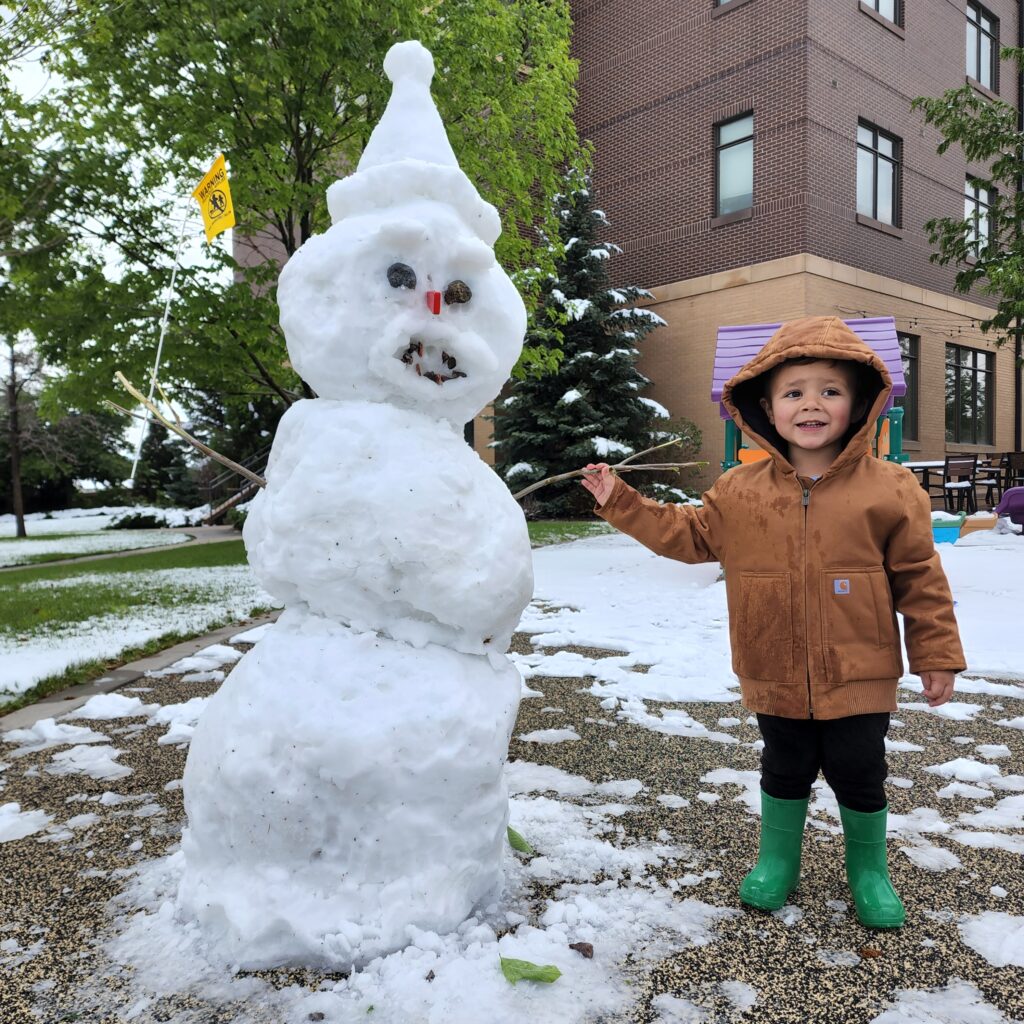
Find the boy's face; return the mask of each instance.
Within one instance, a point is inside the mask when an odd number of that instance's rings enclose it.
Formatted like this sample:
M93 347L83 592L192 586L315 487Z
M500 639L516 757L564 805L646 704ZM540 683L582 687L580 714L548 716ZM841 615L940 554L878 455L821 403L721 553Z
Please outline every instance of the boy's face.
M855 380L852 368L842 362L815 361L801 364L785 364L772 375L768 398L762 398L761 403L778 433L791 445L791 454L812 456L814 463L826 468L840 452L843 438L850 426L856 400L854 390Z

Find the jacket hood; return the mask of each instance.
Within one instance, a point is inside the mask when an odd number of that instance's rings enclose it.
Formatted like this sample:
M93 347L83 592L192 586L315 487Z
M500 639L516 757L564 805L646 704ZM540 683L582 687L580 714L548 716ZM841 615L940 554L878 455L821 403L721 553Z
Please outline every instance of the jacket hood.
M808 317L783 323L757 355L723 386L722 403L742 432L752 439L771 455L784 471L796 472L789 460L788 444L770 422L759 400L767 395L765 375L782 363L799 358L848 361L858 364L857 381L857 402L866 401L866 413L851 422L842 450L830 468L828 473L867 454L869 442L892 388L892 380L884 361L838 317Z

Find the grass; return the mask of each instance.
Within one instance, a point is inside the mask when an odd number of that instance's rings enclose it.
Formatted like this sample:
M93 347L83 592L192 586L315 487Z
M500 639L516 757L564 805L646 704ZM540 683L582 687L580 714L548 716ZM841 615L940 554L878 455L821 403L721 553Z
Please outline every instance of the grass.
M124 586L118 577L124 573L237 565L245 563L244 547L240 539L220 543L171 548L82 564L9 570L0 575L0 622L4 631L16 634L30 633L48 626L77 622L106 614L123 615L136 608L171 602L178 589L138 591ZM30 587L25 585L47 581L70 581L58 591L45 587ZM102 583L92 580L86 585L74 586L74 578L85 575L109 578Z
M84 551L56 551L28 556L25 560L17 564L25 567L56 561L76 559L89 559L108 554L119 554L133 549L124 547L112 546L113 547ZM86 536L102 536L103 531L95 531L87 534L77 533L61 533L23 538L0 538L0 557L5 552L15 551L18 544L36 541L49 541L77 539ZM148 550L154 546L139 542L136 550ZM0 568L8 567L0 564ZM13 544L15 547L5 547Z
M606 535L615 532L613 527L601 521L555 520L537 521L527 522L532 547L534 548L563 543L594 536Z
M241 565L247 560L241 539L212 544L173 546L88 563L10 569L0 573L0 630L15 635L26 635L104 615L129 615L134 608L168 607L188 599L188 592L180 587L139 591L126 586L120 577L125 573ZM76 664L0 705L0 715L41 700L54 692L99 677L126 663L194 637L196 633L167 633L141 646L122 650L115 658L93 660ZM610 526L600 521L535 521L527 523L532 547L541 547L614 532ZM63 583L58 589L26 585L49 582ZM202 633L229 623L228 619L206 626ZM76 587L75 577L91 577Z
M134 608L168 607L188 601L188 591L181 588L148 588L142 593L125 585L121 574L172 569L183 569L241 565L246 559L241 539L217 543L166 548L78 565L47 566L10 570L0 574L0 629L17 637L105 615L129 615ZM169 632L142 645L123 650L114 658L80 662L0 705L2 715L72 685L94 679L123 664L191 638L198 634ZM49 581L63 582L59 590L25 585ZM202 632L228 624L229 618L206 626ZM76 587L75 577L91 577ZM107 578L97 583L96 576Z

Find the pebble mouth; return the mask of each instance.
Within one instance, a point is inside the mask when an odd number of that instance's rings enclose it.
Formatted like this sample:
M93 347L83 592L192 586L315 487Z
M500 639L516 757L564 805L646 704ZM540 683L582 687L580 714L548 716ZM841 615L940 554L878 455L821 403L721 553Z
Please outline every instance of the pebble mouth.
M395 354L400 361L414 369L416 374L441 385L448 381L467 377L466 373L456 368L457 360L446 351L425 343L417 338L413 338L405 350Z

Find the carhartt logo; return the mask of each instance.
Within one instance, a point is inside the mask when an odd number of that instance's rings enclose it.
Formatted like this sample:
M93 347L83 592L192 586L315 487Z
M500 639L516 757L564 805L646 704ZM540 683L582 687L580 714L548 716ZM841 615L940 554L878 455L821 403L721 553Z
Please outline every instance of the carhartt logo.
M850 592L850 579L834 579L834 593L837 595L848 595Z

